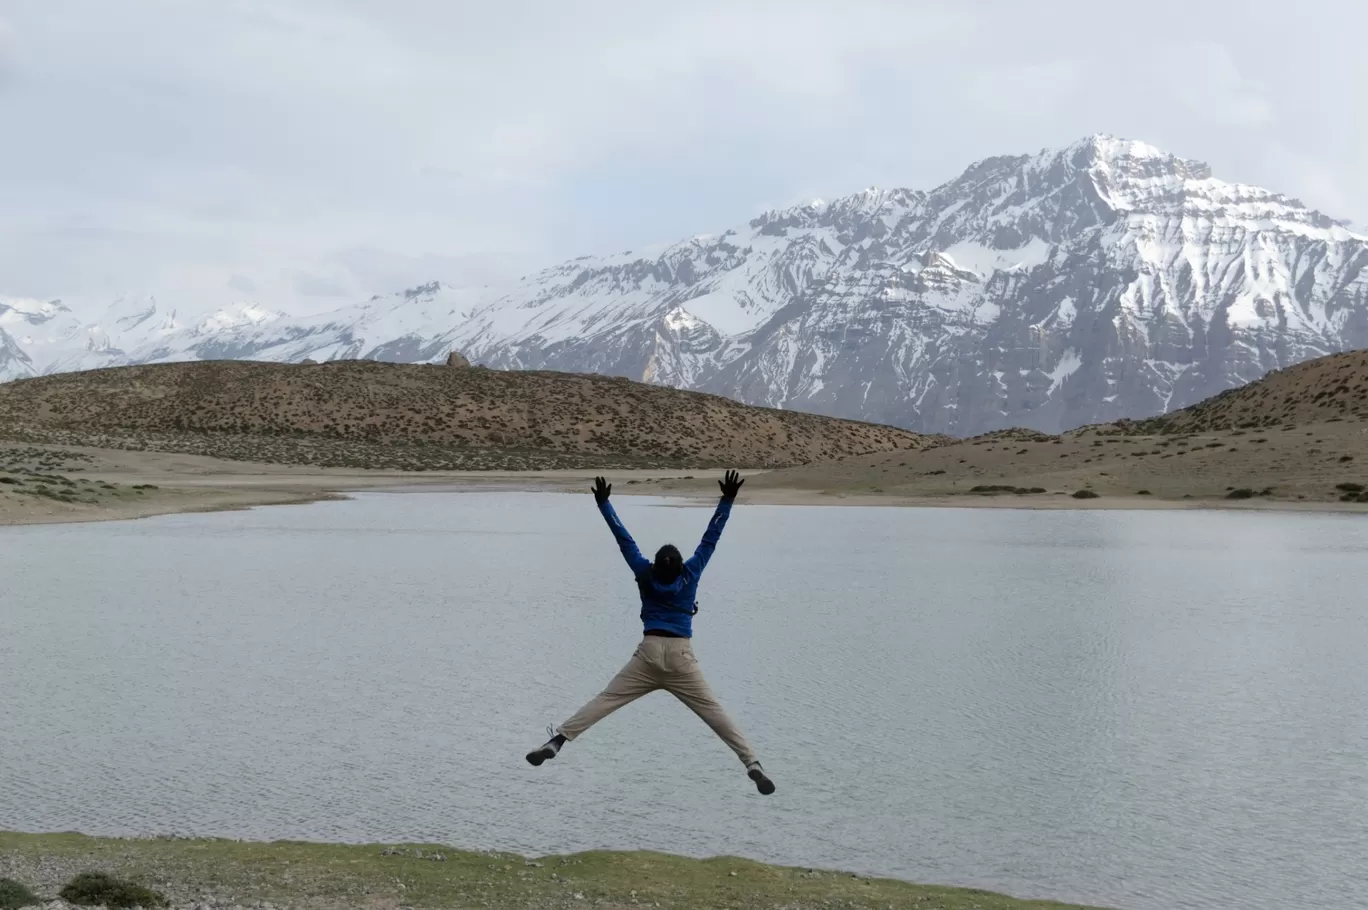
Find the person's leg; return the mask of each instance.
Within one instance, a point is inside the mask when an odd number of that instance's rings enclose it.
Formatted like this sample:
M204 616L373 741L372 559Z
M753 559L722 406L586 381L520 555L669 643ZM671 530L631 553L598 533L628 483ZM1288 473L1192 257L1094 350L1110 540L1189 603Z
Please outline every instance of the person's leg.
M627 663L605 688L558 728L558 732L572 742L593 725L613 712L660 687L658 672L652 665L647 653L651 648L650 643L644 643Z
M666 659L664 686L708 725L738 757L745 766L750 777L764 794L773 793L774 785L765 775L753 750L744 736L720 704L703 675L688 640L672 640L672 647Z
M563 742L572 741L609 714L660 687L657 650L659 639L646 638L628 662L609 683L606 688L556 729L554 737L538 750L528 754L527 760L535 766L556 755Z

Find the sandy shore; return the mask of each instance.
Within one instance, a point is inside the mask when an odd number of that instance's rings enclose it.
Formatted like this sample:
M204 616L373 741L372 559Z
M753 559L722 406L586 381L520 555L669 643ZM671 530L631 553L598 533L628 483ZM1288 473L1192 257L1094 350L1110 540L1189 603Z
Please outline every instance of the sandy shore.
M347 493L388 490L587 491L595 471L469 472L414 472L312 468L303 466L247 463L180 454L51 446L24 446L34 463L18 467L28 472L9 475L28 482L23 487L0 484L0 525L127 520L174 513L234 510L269 505L298 504L346 498ZM34 488L33 474L65 478L92 490L114 485L121 495L106 495L97 502L66 502L22 491ZM667 471L616 471L613 478L625 494L628 481L659 480L676 476Z
M348 493L371 491L507 491L586 492L595 470L512 472L411 472L311 468L302 466L255 464L179 454L44 446L41 470L76 479L90 489L115 488L119 493L94 502L66 502L20 493L14 486L0 486L0 525L126 520L173 513L227 510L345 498ZM1182 510L1207 509L1302 511L1364 511L1366 507L1356 503L1173 498L1133 495L1105 495L1081 501L1059 491L1032 495L959 493L920 495L912 491L870 492L855 490L802 488L781 483L787 473L749 472L743 500L753 504L805 506L855 506L961 508ZM679 498L681 506L708 503L716 496L714 472L613 471L614 496L649 495Z

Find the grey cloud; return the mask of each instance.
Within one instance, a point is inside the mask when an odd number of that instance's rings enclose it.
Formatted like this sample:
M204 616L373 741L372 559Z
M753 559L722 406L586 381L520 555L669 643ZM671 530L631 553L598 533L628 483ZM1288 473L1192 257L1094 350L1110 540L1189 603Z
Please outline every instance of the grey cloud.
M293 286L296 293L308 297L346 297L350 289L343 283L325 277L304 273L294 275Z
M354 283L350 291L379 293L435 279L464 284L496 283L511 272L581 254L634 248L745 222L760 205L850 192L871 184L927 187L951 178L977 158L1061 145L1098 130L1138 138L1211 163L1218 177L1269 186L1362 224L1368 217L1367 57L1358 46L1368 29L1368 4L1347 0L1314 4L1293 18L1336 23L1310 40L1290 38L1283 0L1152 0L1141 13L1078 0L1053 0L1048 10L1005 0L767 0L648 4L625 0L580 4L535 0L511 4L446 3L439 0L312 0L169 4L158 0L66 0L13 5L9 44L0 33L0 81L23 39L23 76L5 87L5 132L32 140L1 143L0 292L59 295L76 286L212 297L233 292L232 274L255 275L264 296L297 297ZM104 249L88 238L75 253L61 247L60 217L74 211L119 239Z
M227 283L229 287L245 294L255 294L258 290L258 285L248 277L240 274L233 274L229 279Z
M12 80L18 69L18 43L12 28L4 19L0 19L0 89Z
M514 279L529 265L510 253L432 254L411 255L375 248L352 248L335 253L333 260L351 274L359 285L371 293L385 293L426 283L433 280L459 287L499 286Z

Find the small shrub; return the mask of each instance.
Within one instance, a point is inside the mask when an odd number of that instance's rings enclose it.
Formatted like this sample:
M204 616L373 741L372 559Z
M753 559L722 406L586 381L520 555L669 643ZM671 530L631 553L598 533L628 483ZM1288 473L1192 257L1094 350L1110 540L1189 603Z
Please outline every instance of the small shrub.
M1345 482L1336 485L1336 489L1342 492L1357 493L1363 492L1365 488L1363 484Z
M1257 495L1254 490L1247 488L1239 488L1228 492L1225 498L1235 500L1239 500L1252 498Z
M24 907L39 905L41 901L24 885L12 879L6 878L0 878L0 910L17 910Z
M1350 455L1345 455L1338 458L1339 462L1343 463L1353 461L1354 457Z
M111 908L157 908L166 906L166 900L163 895L145 887L98 872L86 872L78 875L60 890L59 895L66 902L86 906L103 906Z
M1090 499L1099 498L1099 494L1094 491L1086 489L1080 489L1071 494L1073 498L1082 500L1083 499Z
M1147 496L1152 495L1150 490L1139 490L1136 495Z

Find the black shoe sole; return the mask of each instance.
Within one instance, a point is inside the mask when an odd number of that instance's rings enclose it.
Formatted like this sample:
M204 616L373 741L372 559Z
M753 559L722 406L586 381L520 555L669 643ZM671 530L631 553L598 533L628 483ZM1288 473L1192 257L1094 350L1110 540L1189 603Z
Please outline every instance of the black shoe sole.
M541 766L544 762L553 758L556 756L556 752L546 748L540 748L527 754L526 759L529 763L535 767Z
M756 769L748 772L749 778L756 783L758 791L762 795L770 795L774 793L776 789L774 783L760 770Z

